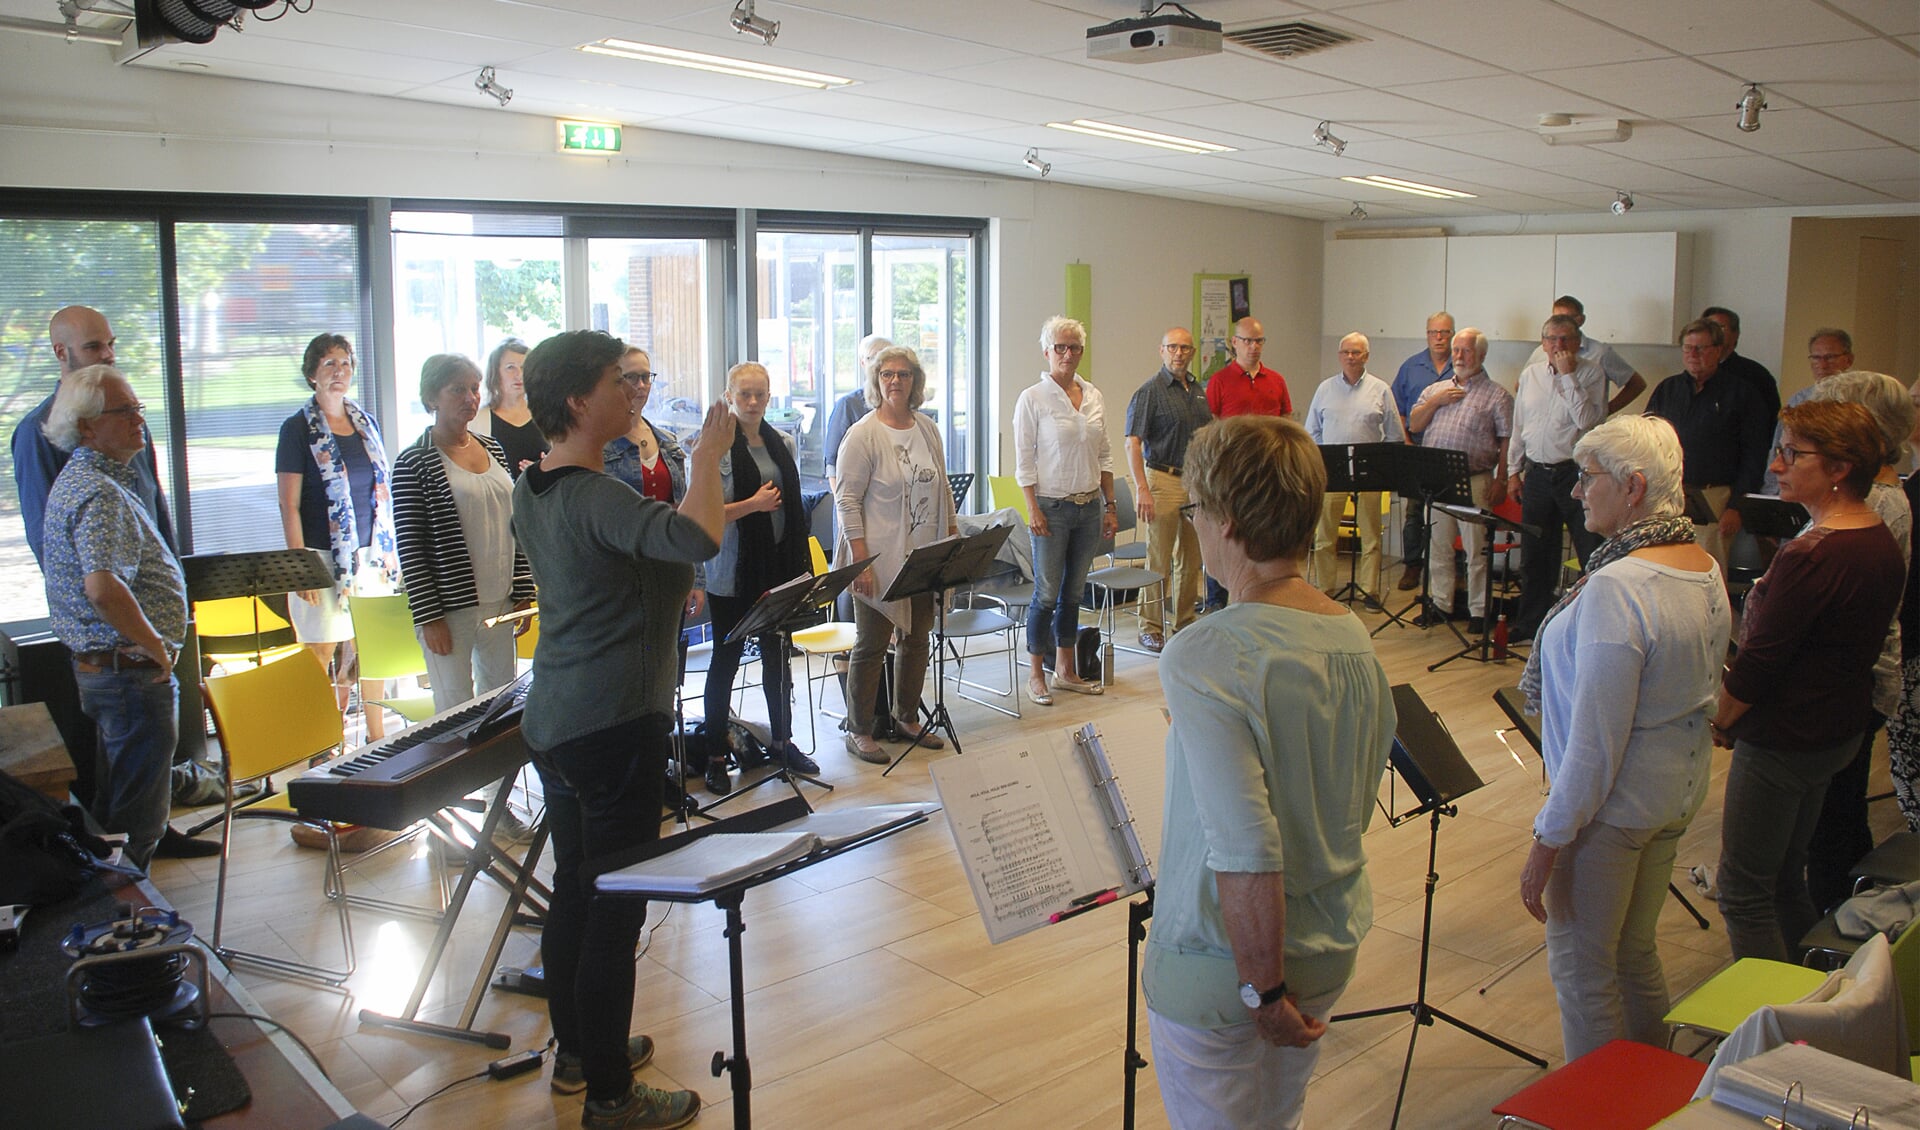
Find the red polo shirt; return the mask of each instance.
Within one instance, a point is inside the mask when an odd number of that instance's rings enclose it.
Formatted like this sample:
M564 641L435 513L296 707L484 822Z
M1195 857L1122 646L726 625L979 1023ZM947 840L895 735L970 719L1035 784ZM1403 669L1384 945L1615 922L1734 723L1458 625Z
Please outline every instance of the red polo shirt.
M1206 400L1214 416L1220 418L1251 414L1279 416L1290 416L1292 405L1284 376L1264 365L1250 378L1237 361L1228 364L1210 377L1206 386Z

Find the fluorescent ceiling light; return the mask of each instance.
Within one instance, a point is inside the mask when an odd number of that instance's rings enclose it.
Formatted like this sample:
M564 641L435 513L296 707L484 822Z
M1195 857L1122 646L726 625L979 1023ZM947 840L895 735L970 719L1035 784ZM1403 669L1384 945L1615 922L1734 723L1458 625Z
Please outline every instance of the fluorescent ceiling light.
M1469 199L1478 198L1474 194L1378 175L1370 175L1363 177L1346 176L1339 178L1345 182L1387 189L1437 199Z
M854 80L843 77L730 58L617 38L608 38L578 47L580 51L693 69L739 77L751 78L816 89L827 89L851 85Z
M1054 122L1046 123L1047 127L1113 140L1135 143L1190 154L1204 154L1232 152L1237 150L1222 145L1085 119L1077 119L1070 123Z

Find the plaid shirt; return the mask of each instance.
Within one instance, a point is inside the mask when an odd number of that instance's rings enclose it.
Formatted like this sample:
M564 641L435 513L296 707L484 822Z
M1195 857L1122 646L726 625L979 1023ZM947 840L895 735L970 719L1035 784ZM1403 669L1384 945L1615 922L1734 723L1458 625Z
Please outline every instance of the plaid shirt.
M1513 400L1511 394L1490 379L1483 369L1464 379L1466 395L1461 401L1437 407L1419 438L1421 446L1461 450L1467 453L1470 473L1478 474L1493 470L1500 454L1500 442L1511 434ZM1421 396L1422 402L1452 385L1448 380L1430 385Z
M184 643L187 616L184 579L177 561L137 496L138 478L134 469L84 446L76 449L49 492L44 529L44 577L52 630L65 646L76 652L99 651L133 644L104 620L85 594L84 577L92 572L110 572L124 582L162 640L177 648Z

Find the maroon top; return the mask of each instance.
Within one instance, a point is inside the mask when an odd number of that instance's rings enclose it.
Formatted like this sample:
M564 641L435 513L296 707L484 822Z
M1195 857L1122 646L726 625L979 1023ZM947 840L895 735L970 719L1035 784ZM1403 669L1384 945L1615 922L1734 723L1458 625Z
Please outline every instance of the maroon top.
M1731 736L1771 749L1808 752L1830 748L1866 731L1876 720L1871 704L1873 671L1902 594L1905 568L1896 540L1882 523L1867 528L1837 530L1817 527L1782 545L1771 566L1746 597L1739 651L1726 673L1723 686L1734 698L1753 705L1729 730Z

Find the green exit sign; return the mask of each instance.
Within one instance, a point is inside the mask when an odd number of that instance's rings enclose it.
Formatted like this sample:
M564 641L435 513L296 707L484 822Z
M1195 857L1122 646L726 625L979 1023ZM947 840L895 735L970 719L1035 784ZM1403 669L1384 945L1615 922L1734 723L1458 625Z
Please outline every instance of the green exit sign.
M622 128L618 125L564 120L558 123L560 152L600 154L620 153L622 149Z

